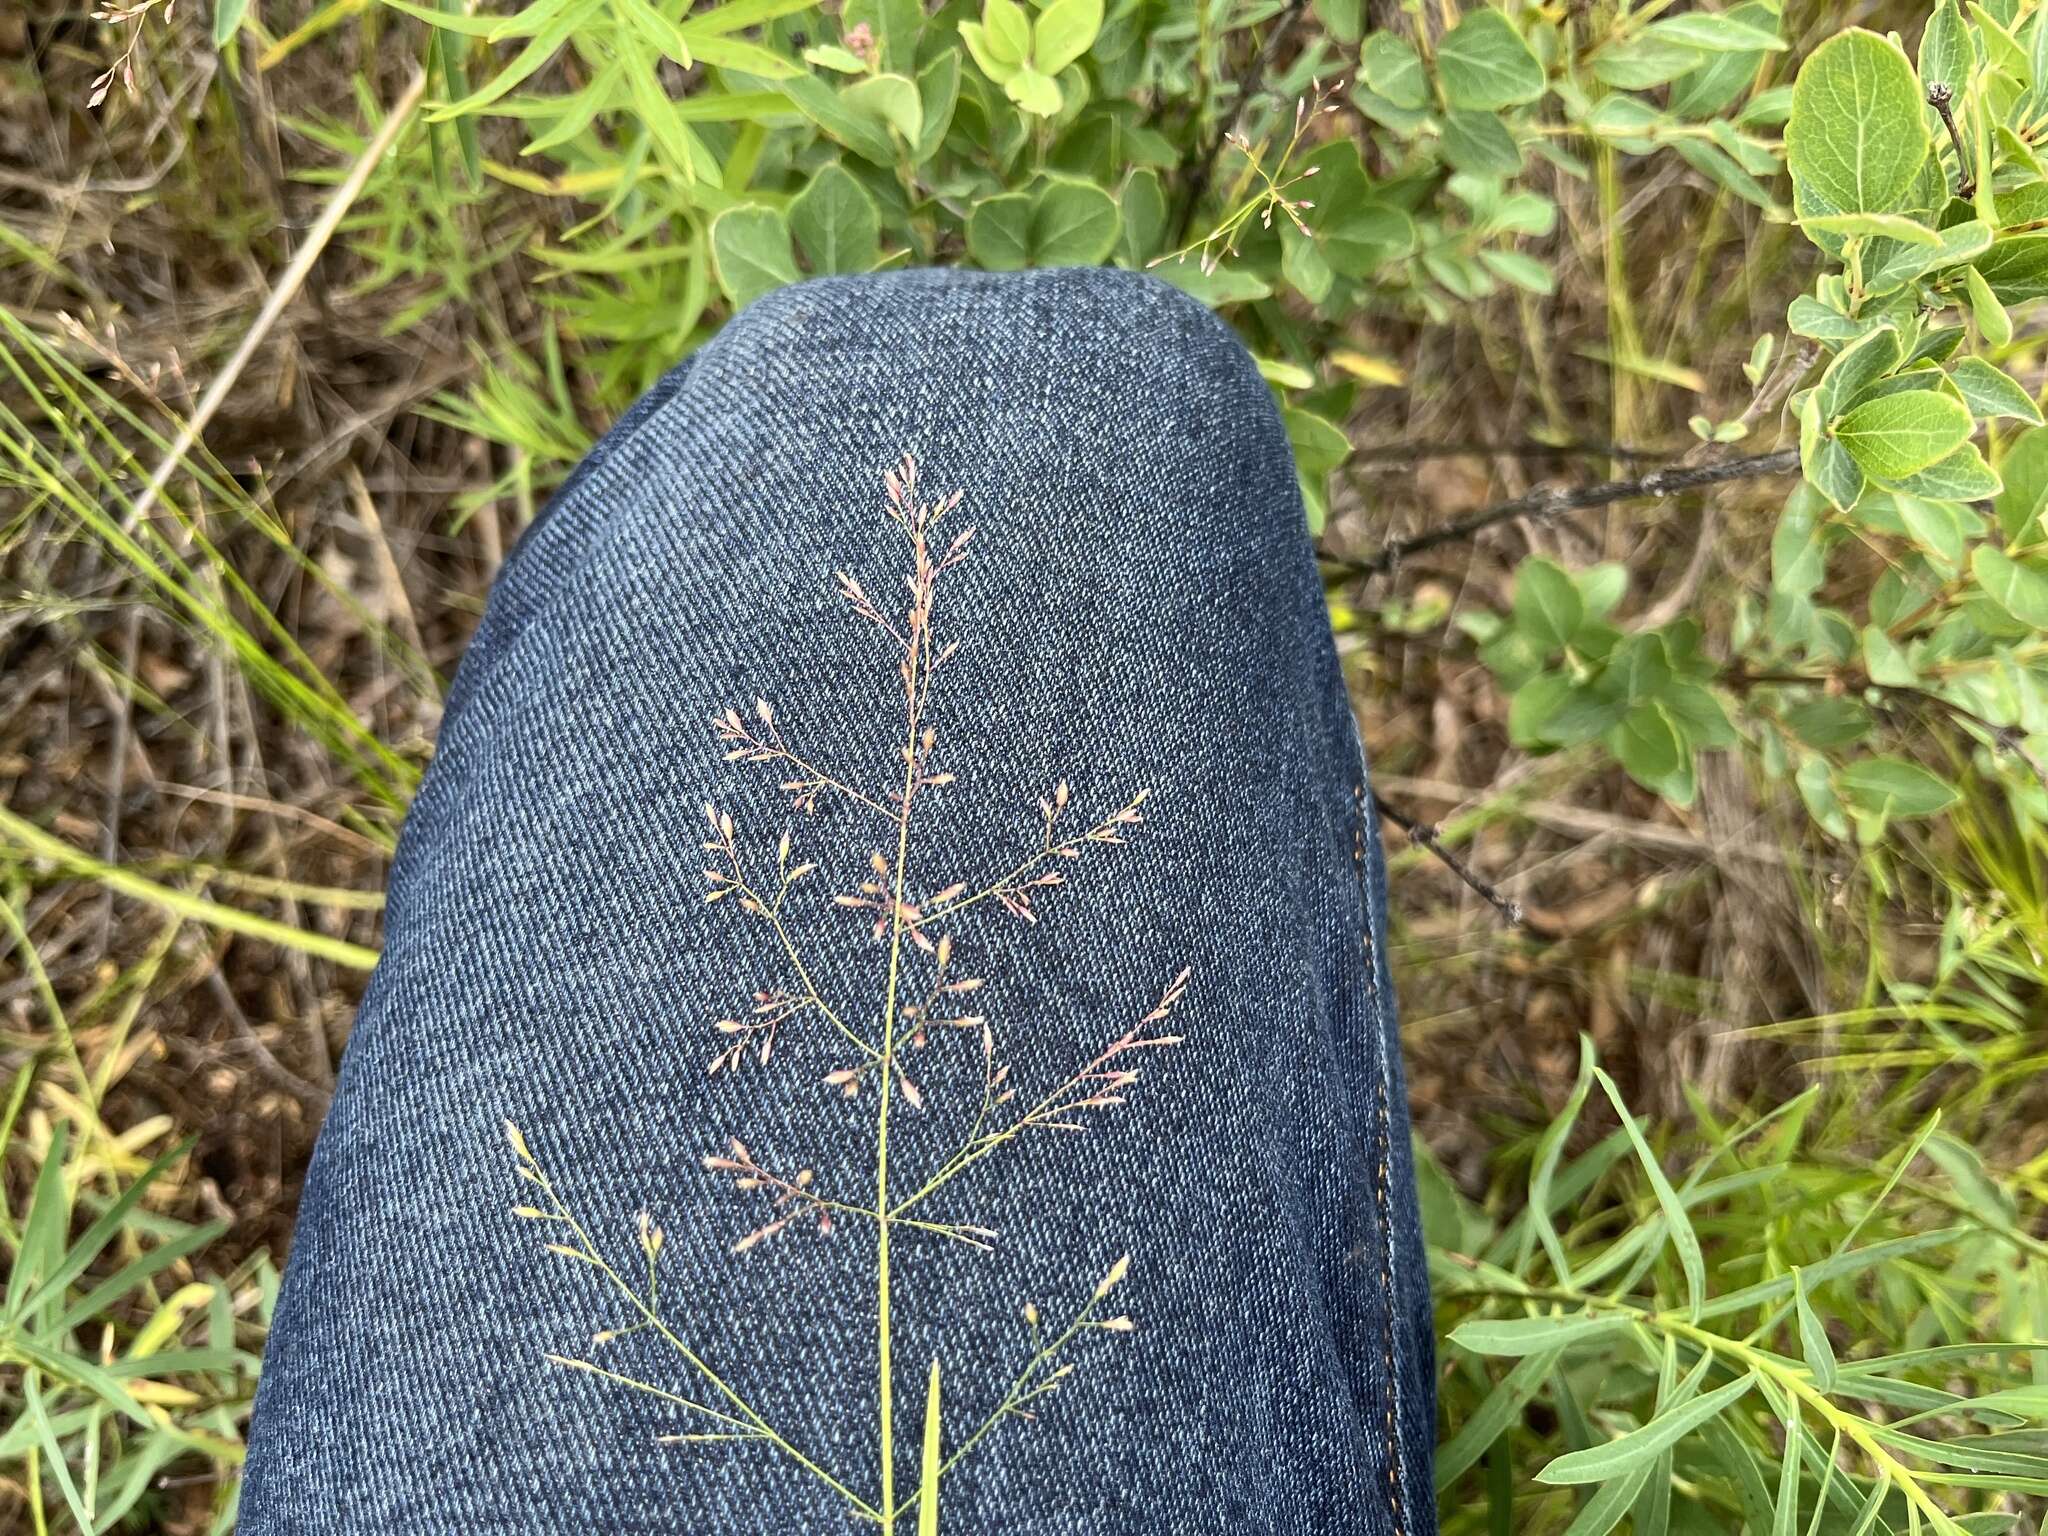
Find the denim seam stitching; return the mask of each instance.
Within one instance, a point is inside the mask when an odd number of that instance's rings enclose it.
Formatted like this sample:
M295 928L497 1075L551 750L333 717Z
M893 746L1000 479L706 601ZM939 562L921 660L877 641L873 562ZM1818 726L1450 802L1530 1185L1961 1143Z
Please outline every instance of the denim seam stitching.
M1382 1230L1379 1276L1383 1294L1384 1359L1387 1388L1388 1485L1394 1536L1402 1536L1405 1500L1403 1482L1406 1460L1401 1411L1401 1379L1398 1368L1395 1323L1397 1308L1392 1262L1394 1231L1389 1169L1393 1156L1387 1050L1387 1022L1374 943L1376 905L1367 869L1365 835L1368 821L1364 786L1354 783L1354 865L1364 920L1360 945L1366 973L1366 984L1380 1058L1376 1075L1377 1103L1381 1148L1376 1168L1375 1189Z

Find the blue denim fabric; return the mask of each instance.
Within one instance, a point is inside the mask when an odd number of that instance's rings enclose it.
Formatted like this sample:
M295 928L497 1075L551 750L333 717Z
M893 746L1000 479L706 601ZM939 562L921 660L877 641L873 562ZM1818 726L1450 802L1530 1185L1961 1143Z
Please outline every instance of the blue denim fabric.
M900 1225L891 1240L898 1500L915 1490L927 1364L942 1361L947 1454L992 1411L1031 1347L1023 1306L1060 1327L1124 1253L1130 1273L1094 1315L1132 1317L1136 1331L1084 1331L1056 1391L995 1426L943 1483L944 1533L1432 1533L1433 1348L1386 948L1381 846L1279 417L1245 350L1205 309L1150 279L1112 271L926 272L804 283L754 304L619 424L512 555L464 664L392 877L386 941L310 1176L257 1403L240 1523L244 1533L821 1532L862 1529L834 1494L771 1443L658 1444L708 1424L676 1403L543 1358L560 1351L703 1402L714 1391L650 1332L592 1345L634 1315L591 1265L548 1252L501 1123L508 1117L621 1275L644 1272L634 1224L644 1209L664 1232L662 1309L675 1334L807 1457L877 1499L875 1226L868 1217L798 1221L742 1254L733 1244L775 1212L702 1161L740 1138L756 1161L853 1205L874 1203L876 1080L850 1100L820 1082L852 1049L814 1008L784 1023L770 1062L706 1074L756 992L799 985L766 923L707 895L704 801L728 815L755 879L774 871L779 837L818 868L783 909L820 995L878 1040L887 955L870 911L833 904L894 859L889 814L837 792L793 810L782 763L727 762L710 717L767 699L792 748L880 800L902 776L902 696L890 639L851 611L834 571L900 615L906 539L884 516L884 471L913 454L924 493L965 492L937 537L974 525L968 561L942 578L935 628L961 644L935 683L933 768L955 778L920 792L905 889L924 904L955 879L980 889L1041 846L1040 798L1071 785L1061 837L1152 791L1123 846L1088 842L1020 920L989 900L931 927L954 936L951 975L987 978L952 1011L986 1015L1021 1110L1126 1032L1186 967L1173 1045L1128 1054L1124 1102L1018 1135L929 1201L924 1216L996 1230L991 1252ZM893 1095L890 1144L899 1190L963 1139L984 1096L979 1029L938 1027L901 1057L926 1106ZM905 945L904 994L922 996L934 957Z

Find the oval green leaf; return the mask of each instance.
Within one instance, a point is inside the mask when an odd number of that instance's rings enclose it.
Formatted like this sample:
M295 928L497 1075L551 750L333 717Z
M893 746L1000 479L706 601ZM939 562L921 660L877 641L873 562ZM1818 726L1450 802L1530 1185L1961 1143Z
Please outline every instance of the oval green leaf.
M1975 425L1969 409L1959 401L1937 392L1916 390L1872 399L1851 408L1836 422L1833 434L1868 474L1880 479L1898 479L1941 461L1967 441Z
M1788 160L1794 179L1815 213L1893 213L1906 209L1931 147L1914 70L1898 45L1867 30L1851 28L1823 42L1803 64L1796 79L1785 137Z

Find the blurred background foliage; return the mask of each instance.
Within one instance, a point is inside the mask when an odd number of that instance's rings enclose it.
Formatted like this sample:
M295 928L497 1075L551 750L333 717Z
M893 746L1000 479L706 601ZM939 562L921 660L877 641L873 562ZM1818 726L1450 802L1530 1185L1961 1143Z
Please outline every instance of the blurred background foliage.
M1247 342L1283 410L1394 849L1399 977L1442 1331L1440 1498L1455 1533L2036 1531L2048 1486L2048 531L2040 306L2048 291L2048 24L2039 5L1323 0L725 0L108 0L105 9L33 0L0 16L0 863L4 1313L0 1318L0 1522L37 1532L231 1529L241 1439L298 1184L378 932L383 875L451 674L503 552L608 422L751 297L803 278L921 264L1144 267L1216 309Z

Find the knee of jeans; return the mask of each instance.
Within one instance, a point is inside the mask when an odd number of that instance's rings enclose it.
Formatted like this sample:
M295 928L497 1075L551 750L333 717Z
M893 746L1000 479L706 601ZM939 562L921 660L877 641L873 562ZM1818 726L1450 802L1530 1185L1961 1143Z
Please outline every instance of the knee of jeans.
M1112 635L1134 613L1165 636L1241 635L1229 645L1263 670L1275 644L1324 622L1287 439L1270 392L1244 347L1221 321L1182 292L1145 275L1100 268L1009 274L937 269L802 282L751 303L694 357L688 375L576 489L575 518L592 536L542 542L562 553L518 606L554 616L531 641L523 623L492 629L491 655L465 663L465 695L507 669L495 658L553 645L593 625L664 627L686 612L708 626L756 624L770 610L794 633L818 616L802 585L819 571L872 569L888 533L879 515L884 471L911 455L929 492L963 492L962 522L977 526L976 562L1019 629Z
M936 269L816 280L776 291L745 308L704 352L690 390L711 432L733 439L749 467L887 464L906 452L919 460L929 481L963 489L976 522L1073 549L1097 542L1121 551L1128 570L1182 586L1192 574L1209 580L1308 550L1290 451L1273 397L1247 351L1225 324L1182 291L1141 273L1094 267L1002 274Z

